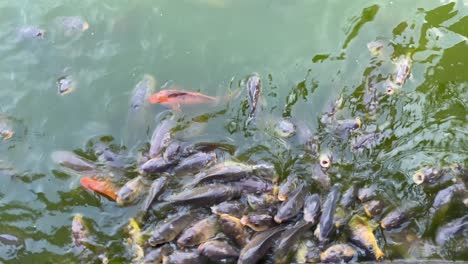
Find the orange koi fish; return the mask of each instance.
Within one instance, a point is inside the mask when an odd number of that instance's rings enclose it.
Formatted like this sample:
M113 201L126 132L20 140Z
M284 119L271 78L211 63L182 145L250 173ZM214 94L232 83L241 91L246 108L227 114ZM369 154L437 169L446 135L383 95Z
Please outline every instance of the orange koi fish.
M165 89L167 90L162 90L150 96L149 100L151 104L162 104L168 106L172 108L177 108L181 105L195 104L212 103L216 103L218 100L218 98L206 95L197 92L193 92L180 90Z
M114 187L110 181L104 180L99 180L88 177L83 177L80 181L83 187L84 187L92 191L103 195L115 201L117 197L117 194L115 194L119 191Z

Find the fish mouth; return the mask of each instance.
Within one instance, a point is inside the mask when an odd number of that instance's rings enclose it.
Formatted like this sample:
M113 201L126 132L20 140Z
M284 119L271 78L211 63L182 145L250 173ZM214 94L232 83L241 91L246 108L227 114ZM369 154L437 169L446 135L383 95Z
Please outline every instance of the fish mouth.
M82 31L84 31L88 30L90 26L89 23L85 22L83 24Z
M13 137L14 133L15 132L9 131L11 132L2 133L1 136L3 139L5 141Z
M423 183L425 178L424 174L420 172L416 172L413 176L413 182L417 185L419 185Z

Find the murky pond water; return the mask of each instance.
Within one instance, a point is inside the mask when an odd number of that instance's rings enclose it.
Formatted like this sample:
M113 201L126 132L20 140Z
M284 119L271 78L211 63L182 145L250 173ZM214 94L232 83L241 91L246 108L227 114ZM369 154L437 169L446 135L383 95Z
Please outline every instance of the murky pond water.
M332 165L326 172L332 185L338 183L342 193L352 185L377 187L378 199L386 205L383 213L373 219L377 222L388 212L396 208L411 212L410 221L401 229L389 231L379 227L373 232L386 258L468 260L467 228L444 244L437 237L437 230L449 222L468 215L466 188L435 214L432 207L438 191L454 184L428 189L414 183L413 174L424 167L451 168L456 164L463 168L468 166L468 127L466 107L468 100L468 1L310 1L236 0L124 1L0 1L0 112L12 122L15 134L0 144L0 234L15 236L0 238L0 263L31 263L100 262L98 255L104 253L112 263L129 263L132 258L126 227L130 218L138 214L140 203L125 208L104 197L92 193L81 187L80 178L87 176L74 173L54 163L50 155L57 150L68 150L95 161L94 146L99 142L110 142L113 151L120 151L130 167L126 170L110 169L109 176L118 187L136 176L136 162L148 142L155 127L171 114L171 109L159 104L146 106L144 118L129 115L130 100L135 85L147 74L153 75L157 82L156 89L173 88L197 92L223 99L216 104L200 104L182 108L177 113L178 139L188 142L222 142L236 147L231 154L224 152L217 160L230 159L251 164L272 163L278 175L277 181L282 182L291 174L305 182L309 191L319 193L324 200L329 191L314 176L319 154L329 153ZM247 78L256 71L262 80L262 96L255 121L246 123L248 112ZM76 247L71 234L72 219L78 212L89 225L93 250ZM401 58L410 58L411 72L408 80L388 94L389 80L396 81L394 75ZM90 25L84 32L63 30L63 16L82 16ZM282 138L275 134L275 124L282 118L290 119L297 130L295 136ZM73 91L62 95L58 92L57 81L64 76L73 78ZM350 133L336 131L348 120L360 118L363 126ZM329 123L325 114L328 105L341 97L341 103ZM365 135L378 135L375 142L358 150L354 148ZM383 45L376 57L367 47L372 40ZM466 184L466 171L456 170L458 184ZM40 35L25 31L26 26L36 26L44 30ZM347 241L345 230L337 233L333 241ZM359 202L351 214L365 215ZM314 138L319 148L317 153L307 144ZM154 223L163 216L155 213L150 218ZM181 182L191 177L169 176ZM282 124L283 133L288 133L289 124ZM151 223L140 223L143 227L151 228Z

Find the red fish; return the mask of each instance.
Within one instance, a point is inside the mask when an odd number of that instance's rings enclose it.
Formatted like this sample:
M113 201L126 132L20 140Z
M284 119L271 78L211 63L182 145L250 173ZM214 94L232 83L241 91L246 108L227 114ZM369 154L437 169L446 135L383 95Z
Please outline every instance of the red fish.
M170 89L165 89L167 90L162 90L150 96L149 100L151 104L162 104L168 106L172 108L177 108L181 105L196 104L211 103L215 103L219 100L215 97L209 96L196 92L192 92L180 90Z
M115 194L119 191L114 187L110 181L104 180L99 180L88 177L83 177L80 181L83 187L84 187L92 191L103 195L115 201L117 197L117 194Z

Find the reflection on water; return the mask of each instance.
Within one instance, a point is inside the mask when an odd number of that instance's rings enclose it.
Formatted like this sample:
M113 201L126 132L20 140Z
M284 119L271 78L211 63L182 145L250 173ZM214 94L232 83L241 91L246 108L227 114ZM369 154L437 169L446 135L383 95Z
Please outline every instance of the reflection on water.
M44 262L97 261L103 252L113 261L127 262L133 257L125 245L127 220L138 212L138 206L120 207L110 200L87 192L79 185L80 175L52 163L51 154L57 150L69 150L93 162L119 186L137 175L136 169L153 131L169 111L161 105L146 105L147 116L137 125L129 125L128 114L132 90L145 73L154 75L157 80L156 90L173 85L192 91L221 97L241 89L242 93L223 104L185 107L177 115L176 138L190 142L223 142L229 150L223 157L251 163L266 162L273 164L281 182L291 173L313 185L312 189L326 195L324 186L317 185L313 165L318 163L318 153L331 153L333 164L327 172L332 183L341 182L343 190L356 183L361 187L376 183L379 197L386 202L386 212L396 208L412 209L415 218L403 230L375 232L387 259L406 258L439 258L467 260L466 236L440 247L434 240L439 227L451 220L468 215L462 198L448 204L441 215L431 218L430 209L438 190L426 190L412 182L413 173L424 166L446 167L456 163L467 166L467 113L468 10L464 1L409 3L403 1L362 3L295 1L284 3L269 1L192 0L188 1L141 1L137 3L106 3L91 0L77 3L19 2L0 3L0 52L3 62L0 66L0 112L13 119L14 136L0 143L0 233L13 236L0 238L0 262L29 263L44 258ZM247 77L257 71L262 79L263 98L254 123L245 122L248 112ZM71 237L71 221L75 213L81 213L89 224L93 251L76 250ZM412 60L410 78L391 95L387 94L388 80L393 80L398 61L404 55ZM89 24L89 29L71 35L58 29L57 17L82 16ZM362 128L337 134L334 122L327 122L331 110L338 121L362 119ZM297 134L285 139L275 135L275 123L286 117L297 126ZM57 80L65 75L72 76L76 82L74 91L60 96L57 91ZM383 44L379 56L373 56L366 46L372 40ZM41 39L21 30L29 25L45 30ZM124 166L113 163L112 154L118 155ZM127 141L127 134L136 136Z

